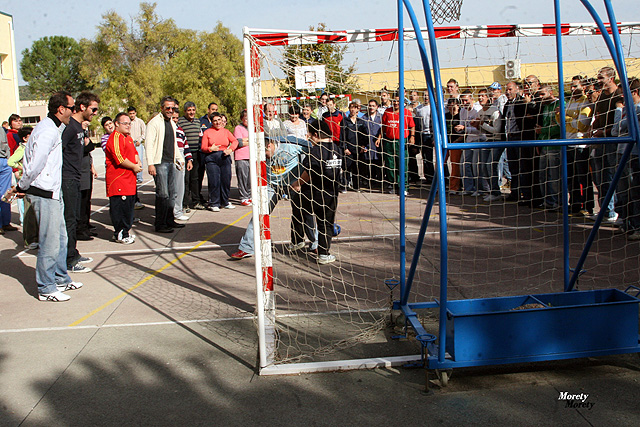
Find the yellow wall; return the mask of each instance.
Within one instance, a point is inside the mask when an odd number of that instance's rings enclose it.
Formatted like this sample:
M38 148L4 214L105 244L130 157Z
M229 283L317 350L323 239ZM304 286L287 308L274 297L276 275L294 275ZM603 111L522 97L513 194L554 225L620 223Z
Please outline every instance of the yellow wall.
M487 87L496 80L504 85L508 81L504 76L504 65L491 66L449 68L440 70L443 87L450 78L456 79L461 87L473 87L478 88ZM357 75L360 90L365 93L378 91L385 86L390 89L398 88L398 77L397 72L383 72L381 73L363 73ZM600 60L592 61L573 61L564 63L564 71L565 81L569 82L572 77L578 74L589 77L595 77L599 69L605 66L613 66L612 61ZM534 73L542 83L554 83L557 79L557 63L543 63L521 64L521 78ZM423 70L405 71L405 86L407 90L414 89L425 89L426 84ZM274 80L262 81L262 97L287 96L279 91L278 86ZM640 60L631 58L626 60L628 76L640 76Z
M15 49L15 44L13 26L13 17L0 11L0 58L1 62L0 89L0 122L7 120L10 115L14 113L20 113L19 107L18 76Z

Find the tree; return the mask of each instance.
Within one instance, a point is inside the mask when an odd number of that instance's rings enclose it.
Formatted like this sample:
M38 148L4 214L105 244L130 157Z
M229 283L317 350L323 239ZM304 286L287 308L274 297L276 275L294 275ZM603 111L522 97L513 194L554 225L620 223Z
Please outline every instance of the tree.
M20 69L24 80L28 83L30 91L38 97L46 97L60 90L66 90L74 94L86 88L86 82L80 75L80 64L84 55L82 46L73 38L62 36L53 36L40 38L33 43L31 49L26 49L22 52L23 58L20 64Z
M353 64L345 68L342 63L347 48L338 44L330 43L322 44L310 44L290 45L285 48L283 56L286 76L283 82L280 83L280 89L290 94L299 93L295 88L295 79L294 70L296 66L325 65L326 80L327 84L325 91L332 94L342 94L355 93L358 88L356 79L354 73L356 68ZM316 28L310 26L309 31L326 31L326 24L320 22Z
M172 19L164 20L155 13L156 4L140 3L140 12L129 27L121 16L112 11L106 13L98 27L98 32L94 41L83 41L86 52L81 71L91 86L101 97L101 108L111 115L121 111L128 105L136 106L140 117L147 120L159 110L159 101L165 95L175 96L182 106L186 101L196 102L199 113L204 113L209 102L218 102L221 111L229 113L230 122L237 117L244 106L242 42L219 23L213 33L199 32L178 28Z

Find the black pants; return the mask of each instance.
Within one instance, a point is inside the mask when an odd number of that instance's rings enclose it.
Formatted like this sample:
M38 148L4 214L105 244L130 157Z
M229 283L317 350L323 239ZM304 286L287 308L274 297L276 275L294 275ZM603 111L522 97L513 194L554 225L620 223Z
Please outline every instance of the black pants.
M109 197L110 205L110 209L109 207L111 221L114 228L114 240L121 240L129 236L129 232L132 226L134 215L135 195L131 195L129 196L113 196Z
M430 184L433 180L435 172L433 157L434 150L433 147L433 139L432 135L428 134L421 134L421 146L420 148L422 156L423 168L423 172L425 180Z
M535 169L534 164L534 147L507 147L507 154L509 169L511 173L511 190L512 194L516 194L519 200L530 202L534 199L534 173Z
M198 198L196 200L200 203L204 205L207 203L206 199L202 196L202 192L203 180L206 173L206 169L205 158L206 154L199 151L197 152L198 160L198 167L193 169L197 169L198 188L197 193Z
M379 154L377 159L372 159L368 156L364 156L361 165L361 175L366 186L373 190L379 190L383 189L382 174L382 159Z
M314 218L312 214L312 209L310 185L304 185L301 192L289 191L289 197L291 204L292 217L291 224L291 243L295 245L304 242L305 234L312 244L316 241Z
M67 267L70 268L77 264L80 255L76 248L77 244L76 234L78 221L80 214L80 202L81 198L80 181L71 179L63 179L61 187L64 205L64 215L68 239L67 246Z
M91 203L93 184L93 179L91 179L91 185L89 189L81 190L80 205L80 212L76 231L77 235L85 234L89 234L89 230L91 210Z
M419 171L417 159L417 154L420 153L420 146L415 144L408 146L408 181L412 183L420 181Z
M192 155L193 161L193 168L189 171L185 169L185 180L183 206L193 208L198 203L200 203L200 196L201 182L199 178L200 161L198 153L196 152Z
M568 186L570 201L570 212L576 213L583 209L592 213L595 206L595 202L592 177L589 171L589 154L590 148L567 147L567 164Z
M328 255L330 252L331 241L333 234L333 230L338 199L337 195L333 195L326 192L314 191L312 194L312 211L316 218L318 230L318 255Z

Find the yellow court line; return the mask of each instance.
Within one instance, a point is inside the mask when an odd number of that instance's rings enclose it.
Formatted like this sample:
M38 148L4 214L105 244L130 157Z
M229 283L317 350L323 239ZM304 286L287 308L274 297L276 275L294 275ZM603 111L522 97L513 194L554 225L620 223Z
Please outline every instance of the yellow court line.
M95 309L83 317L68 325L68 327L73 327L78 325L107 307L130 293L137 288L153 278L168 268L187 255L237 223L245 218L253 212L251 211L248 212L233 222L227 225L215 233L207 237L196 245L181 254L159 269L151 272L150 274L131 287L101 306Z

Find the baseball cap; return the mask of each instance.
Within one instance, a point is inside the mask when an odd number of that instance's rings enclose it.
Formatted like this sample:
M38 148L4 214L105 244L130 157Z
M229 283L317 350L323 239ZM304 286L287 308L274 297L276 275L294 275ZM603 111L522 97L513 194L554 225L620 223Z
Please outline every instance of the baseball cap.
M493 82L490 86L490 89L494 89L501 90L502 88L501 84L497 82Z

